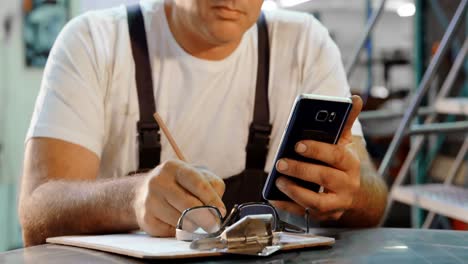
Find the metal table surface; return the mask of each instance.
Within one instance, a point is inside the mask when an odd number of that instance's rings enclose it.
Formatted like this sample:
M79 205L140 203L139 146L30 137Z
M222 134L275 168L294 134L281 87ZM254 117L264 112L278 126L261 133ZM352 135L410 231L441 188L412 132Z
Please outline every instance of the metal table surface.
M399 229L392 229L380 228L378 229L348 230L324 229L316 229L311 231L321 235L332 236L336 238L336 244L331 247L324 247L284 253L278 253L267 258L253 257L247 257L228 255L221 257L186 260L182 261L165 260L153 261L130 258L103 252L64 246L52 245L46 245L11 251L0 254L0 263L124 263L232 263L267 263L271 264L292 263L389 263L393 264L412 263L468 263L468 232L433 230Z

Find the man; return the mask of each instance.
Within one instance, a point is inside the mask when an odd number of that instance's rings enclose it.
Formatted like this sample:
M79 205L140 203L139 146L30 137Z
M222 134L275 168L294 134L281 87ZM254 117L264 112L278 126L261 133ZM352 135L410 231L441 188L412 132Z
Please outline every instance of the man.
M214 205L226 214L224 199L225 185L222 179L228 179L246 168L246 146L249 125L253 114L257 65L257 22L263 0L174 0L142 2L157 110L167 124L184 153L193 164L203 165L211 171L177 160L167 141L162 137L161 164L149 172L126 178L127 174L138 169L136 124L139 119L137 88L125 7L89 13L69 23L58 39L50 56L26 144L24 171L20 201L20 217L26 246L43 243L47 237L62 235L114 232L142 229L153 236L174 236L176 223L183 210L200 205ZM310 141L297 142L296 151L302 155L329 163L331 168L286 159L272 165L273 158L295 97L302 92L340 96L350 95L338 50L323 27L310 15L280 11L266 14L270 40L270 72L268 101L273 129L265 170L275 167L284 174L321 184L328 192L318 194L302 188L285 178L278 179L277 186L295 202L272 202L276 207L303 216L305 208L310 208L312 217L338 225L354 227L376 225L383 213L386 201L386 188L373 169L362 140L362 132L356 120L363 104L358 97L353 97L353 112L337 146ZM258 193L261 186L252 186Z

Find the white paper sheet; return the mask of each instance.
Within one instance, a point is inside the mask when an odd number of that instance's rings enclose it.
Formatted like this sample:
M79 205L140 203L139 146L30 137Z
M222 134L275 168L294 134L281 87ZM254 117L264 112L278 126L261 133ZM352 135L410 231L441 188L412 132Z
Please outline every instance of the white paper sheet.
M98 250L139 258L165 259L190 258L212 256L218 256L224 253L212 251L199 251L190 249L190 242L179 241L174 238L157 238L151 237L143 233L137 233L133 234L121 234L90 236L72 236L48 238L46 242L57 244L73 246ZM281 234L281 242L286 244L282 250L288 250L300 248L329 245L334 244L334 239L326 237L297 235L289 235Z

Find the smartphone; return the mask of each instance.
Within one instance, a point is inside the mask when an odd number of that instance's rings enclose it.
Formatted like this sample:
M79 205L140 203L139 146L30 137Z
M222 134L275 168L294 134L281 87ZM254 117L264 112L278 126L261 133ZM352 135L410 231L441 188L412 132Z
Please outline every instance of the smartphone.
M306 94L301 94L297 98L291 111L287 125L282 137L280 145L276 154L273 167L267 179L262 193L265 200L287 201L292 200L277 188L275 183L277 178L281 176L285 176L299 185L312 191L319 192L320 186L314 183L283 175L277 171L275 166L278 160L282 158L287 158L304 162L324 165L329 166L322 162L299 155L295 150L295 145L302 140L310 140L319 141L331 144L337 144L350 112L352 108L352 101L350 98L336 97Z

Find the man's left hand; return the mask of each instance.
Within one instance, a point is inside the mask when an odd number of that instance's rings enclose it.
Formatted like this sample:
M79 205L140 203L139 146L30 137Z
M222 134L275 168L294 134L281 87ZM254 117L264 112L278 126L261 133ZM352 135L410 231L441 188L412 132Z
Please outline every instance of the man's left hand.
M351 129L354 123L361 111L363 104L361 98L357 96L352 96L353 106L350 114L339 141L336 145L314 141L306 140L298 142L295 148L297 153L305 157L324 162L330 166L325 166L311 163L307 163L288 159L282 159L277 162L276 168L280 173L309 182L313 182L324 187L325 191L323 193L319 193L309 190L298 185L285 177L278 178L276 182L277 187L289 197L293 200L293 202L275 201L270 202L276 207L295 214L304 215L305 208L309 208L311 217L320 221L335 220L340 219L344 212L353 208L353 202L357 193L359 192L361 183L360 162L358 155L352 150L352 136Z

